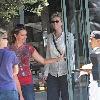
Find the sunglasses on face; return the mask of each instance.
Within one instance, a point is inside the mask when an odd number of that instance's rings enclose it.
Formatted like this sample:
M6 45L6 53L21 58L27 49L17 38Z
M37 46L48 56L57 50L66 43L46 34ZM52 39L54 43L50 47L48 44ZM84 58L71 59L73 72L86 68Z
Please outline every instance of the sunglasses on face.
M57 21L51 21L51 23L59 23L59 20L55 20Z
M2 38L2 39L7 40L9 39L5 37L6 38Z

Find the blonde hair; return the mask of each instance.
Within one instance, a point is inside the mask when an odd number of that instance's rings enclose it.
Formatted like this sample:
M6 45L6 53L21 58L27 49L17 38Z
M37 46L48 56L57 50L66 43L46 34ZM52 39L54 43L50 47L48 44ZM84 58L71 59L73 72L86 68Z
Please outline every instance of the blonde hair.
M62 17L61 12L56 12L52 14L50 19L52 20L53 18L58 17L61 19L62 22Z

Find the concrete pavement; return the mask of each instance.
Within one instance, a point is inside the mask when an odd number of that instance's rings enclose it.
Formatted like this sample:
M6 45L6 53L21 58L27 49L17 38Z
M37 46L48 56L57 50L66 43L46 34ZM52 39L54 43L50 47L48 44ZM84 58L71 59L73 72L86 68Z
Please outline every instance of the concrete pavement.
M43 91L44 92L37 92L35 93L35 97L36 99L34 100L47 100L46 97L47 97L47 93Z

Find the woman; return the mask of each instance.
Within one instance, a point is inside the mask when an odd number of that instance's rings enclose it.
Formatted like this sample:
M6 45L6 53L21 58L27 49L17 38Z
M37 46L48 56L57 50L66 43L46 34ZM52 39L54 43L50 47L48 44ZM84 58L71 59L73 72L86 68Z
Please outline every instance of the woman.
M53 32L48 35L47 42L47 46L46 57L49 58L55 57L60 55L65 52L66 52L66 46L67 45L69 49L70 51L71 49L71 54L69 55L70 54L66 55L70 58L70 63L69 63L72 68L73 68L74 62L74 37L72 33L68 32L69 33L64 33L62 27L63 24L61 14L58 12L56 12L51 15L51 24L53 31ZM52 96L52 100L59 100L59 99L61 95L62 100L69 100L68 88L68 84L67 79L68 69L67 69L68 67L66 63L66 59L62 61L61 61L51 64L46 65L46 66L44 74L44 79L47 80L47 100L51 100L51 98ZM65 44L65 36L67 36L66 39L66 45ZM71 38L71 42L70 40Z
M23 95L25 100L35 100L34 96L33 85L32 78L32 74L30 68L30 59L31 57L37 61L42 64L46 64L55 62L60 60L64 58L61 56L57 58L47 59L45 59L40 55L39 54L36 50L35 48L30 45L26 44L27 32L24 26L25 25L19 24L12 30L12 40L11 49L15 51L20 62L19 65L19 69L18 78L20 82Z
M18 94L15 80L13 79L16 78L17 78L18 70L18 60L16 56L15 52L11 51L8 49L7 48L7 42L8 44L7 36L7 32L5 30L1 29L0 30L0 100L18 100Z

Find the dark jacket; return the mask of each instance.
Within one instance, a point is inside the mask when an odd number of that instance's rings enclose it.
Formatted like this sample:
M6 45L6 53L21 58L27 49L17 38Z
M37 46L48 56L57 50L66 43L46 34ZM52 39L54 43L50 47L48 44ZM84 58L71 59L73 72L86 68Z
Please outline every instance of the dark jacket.
M96 80L100 80L100 48L96 48L95 51L94 49L90 55L90 58L93 65L92 69L93 79Z

